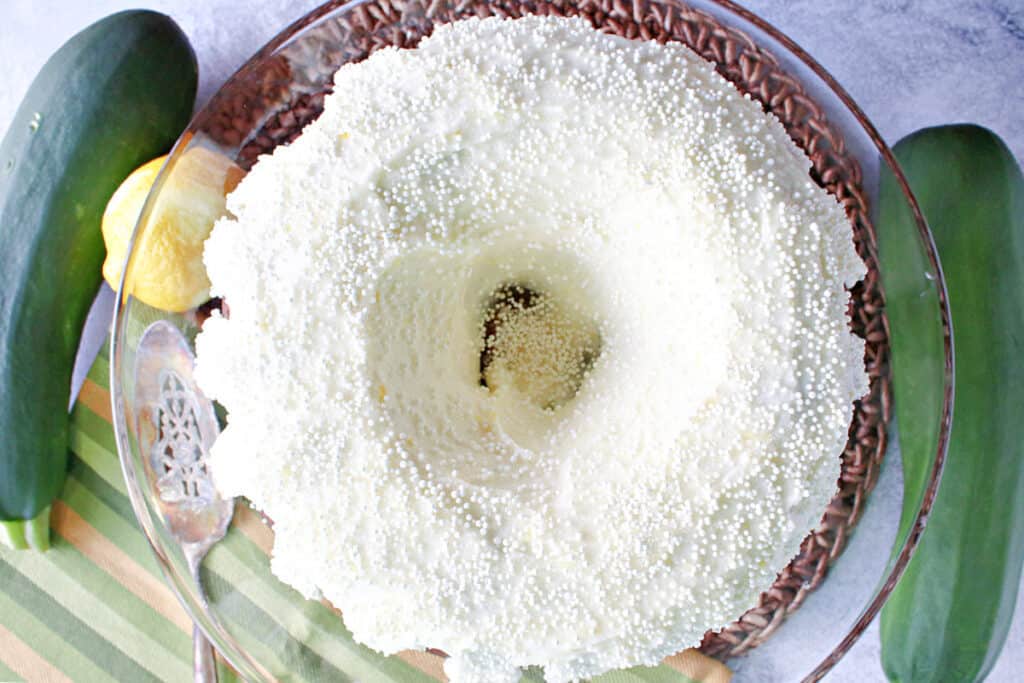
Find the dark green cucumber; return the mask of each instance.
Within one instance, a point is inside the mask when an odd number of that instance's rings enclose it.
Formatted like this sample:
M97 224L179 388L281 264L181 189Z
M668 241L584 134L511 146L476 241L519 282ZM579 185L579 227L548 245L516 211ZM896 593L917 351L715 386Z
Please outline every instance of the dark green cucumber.
M1024 560L1024 178L1011 153L995 134L977 126L961 125L925 129L899 142L894 150L934 235L946 278L955 340L955 408L945 468L934 506L914 557L883 610L881 620L882 663L889 680L904 683L979 681L990 671L1004 643L1012 618ZM918 442L929 437L913 426L919 415L918 396L934 397L942 384L910 386L910 401L900 394L899 371L894 373L895 408L901 431L900 443L908 471L905 499L914 508L924 482L918 474L930 468L933 449ZM880 221L884 231L911 231L912 224L894 225L908 220L890 178L883 186ZM897 335L901 335L904 349L913 354L915 326L892 323L895 365Z
M106 203L121 181L138 165L166 151L189 122L198 78L195 56L184 34L170 18L150 11L127 11L103 19L74 36L50 58L33 82L0 146L0 523L0 538L15 546L46 544L48 537L48 506L61 490L66 471L68 444L68 405L72 367L84 319L100 283L104 249L99 223Z

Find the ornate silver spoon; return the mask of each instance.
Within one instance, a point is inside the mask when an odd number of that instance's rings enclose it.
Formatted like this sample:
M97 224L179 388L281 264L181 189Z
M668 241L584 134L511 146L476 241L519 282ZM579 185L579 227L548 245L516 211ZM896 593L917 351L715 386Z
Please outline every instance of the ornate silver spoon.
M135 410L141 451L146 454L147 480L154 498L172 535L180 544L204 606L207 600L200 573L200 564L212 546L223 538L233 516L233 501L222 499L214 485L207 462L209 448L220 432L212 404L197 387L193 378L194 357L187 342L177 328L164 321L156 321L145 330L138 346L135 370ZM194 679L196 683L217 681L213 649L198 626L193 627Z

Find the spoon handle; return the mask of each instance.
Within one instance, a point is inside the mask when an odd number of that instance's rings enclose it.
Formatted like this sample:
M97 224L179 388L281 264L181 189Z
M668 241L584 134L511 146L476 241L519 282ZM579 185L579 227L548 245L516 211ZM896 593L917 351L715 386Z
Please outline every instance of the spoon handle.
M194 683L216 683L217 677L213 648L197 625L193 629L193 652L194 674Z

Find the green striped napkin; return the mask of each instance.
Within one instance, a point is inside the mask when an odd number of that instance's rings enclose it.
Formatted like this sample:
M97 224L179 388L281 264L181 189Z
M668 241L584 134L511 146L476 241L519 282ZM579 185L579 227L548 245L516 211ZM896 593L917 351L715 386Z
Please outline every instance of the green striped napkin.
M192 676L191 621L166 584L130 507L116 454L108 387L109 365L105 349L92 367L72 414L70 471L62 496L52 506L52 549L44 554L0 548L0 681L107 682L190 681ZM406 652L387 658L354 642L331 606L305 599L270 575L268 558L273 535L253 511L239 504L231 531L204 562L204 586L233 637L280 680L430 683L444 679L439 656L423 652ZM594 680L604 683L727 683L731 673L721 664L690 650L665 660L661 666L612 672ZM220 682L233 681L238 676L219 661ZM539 673L531 670L523 680L541 681Z

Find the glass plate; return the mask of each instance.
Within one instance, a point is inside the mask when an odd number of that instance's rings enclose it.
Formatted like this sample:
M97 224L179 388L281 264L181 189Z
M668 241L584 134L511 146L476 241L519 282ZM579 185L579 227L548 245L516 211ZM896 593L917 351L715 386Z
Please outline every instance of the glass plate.
M718 638L716 652L747 680L817 680L838 661L878 612L910 558L927 515L942 470L952 402L952 342L941 270L928 229L889 149L865 116L833 78L795 43L755 15L726 0L663 1L561 0L553 2L364 1L326 4L289 26L245 64L197 115L175 147L140 216L125 269L130 275L136 255L152 235L149 218L164 186L184 154L197 147L217 150L247 170L258 155L292 140L303 125L317 116L335 68L387 44L409 45L438 23L479 14L580 13L633 38L664 38L669 32L715 63L719 71L774 109L816 162L817 180L854 205L871 257L878 248L878 274L889 304L908 305L932 324L913 349L896 349L896 363L881 354L876 374L899 389L903 376L932 383L937 397L931 422L923 427L932 439L916 457L932 463L914 476L925 488L919 499L904 501L896 426L890 418L894 394L878 389L880 444L853 467L859 478L838 504L845 521L830 521L820 532L824 550L810 548L805 566L790 577L796 585ZM194 340L201 312L171 315L118 292L112 337L111 387L118 447L135 512L168 580L189 613L238 672L251 680L434 680L441 670L438 654L405 652L387 658L353 642L338 613L327 604L306 600L270 574L268 557L273 532L241 501L226 539L215 547L203 564L204 600L147 484L134 406L136 349L144 328L165 319ZM913 218L917 229L906 234L874 221L881 177L888 176L899 195L896 203ZM666 665L644 672L646 680L681 680L675 668ZM886 253L914 255L891 266ZM531 669L524 676L541 681L542 673ZM882 461L887 438L890 454Z

